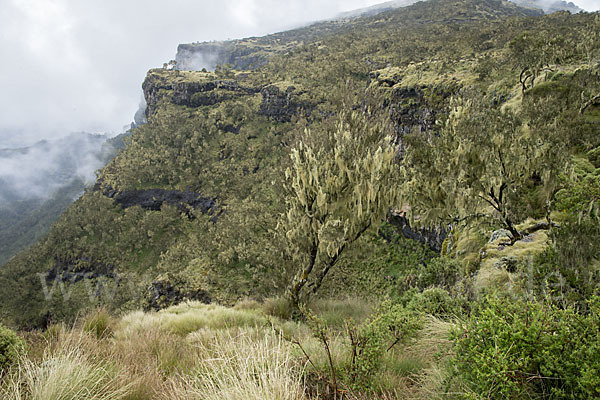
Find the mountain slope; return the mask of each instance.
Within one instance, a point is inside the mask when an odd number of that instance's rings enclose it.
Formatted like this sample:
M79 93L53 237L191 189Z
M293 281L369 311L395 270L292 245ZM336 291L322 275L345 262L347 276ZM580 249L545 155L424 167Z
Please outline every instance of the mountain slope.
M158 69L149 71L143 86L147 104L148 124L136 128L126 149L101 171L96 187L83 195L66 211L39 243L12 259L0 272L0 317L9 323L24 326L43 326L53 320L73 319L80 311L102 305L121 311L142 307L158 309L185 299L231 303L243 297L259 298L283 293L295 266L275 228L284 208L282 184L289 151L307 126L316 133L325 128L341 107L356 107L367 101L388 112L398 140L411 131L434 132L449 111L449 101L466 87L495 94L495 101L521 101L518 61L510 46L520 35L542 32L565 41L560 50L561 73L568 74L586 63L584 50L569 43L585 43L585 34L594 23L594 15L570 15L562 13L543 17L509 3L492 0L433 0L372 16L325 23L261 38L253 38L222 44L226 51L212 63L229 63L244 71L221 67L212 72ZM406 240L392 232L388 235L373 233L361 239L343 258L324 284L323 294L341 294L349 289L374 296L400 295L409 270L427 264L434 255L426 246ZM204 54L205 44L186 47L192 53Z
M123 144L123 135L110 139L103 135L74 134L53 142L43 141L26 148L0 150L0 227L0 265L22 249L34 243L47 233L50 226L84 190L95 178L94 172L106 164Z
M522 7L536 9L541 9L548 13L552 13L558 11L568 11L572 13L577 13L583 11L582 9L573 3L562 0L546 0L548 1L540 0L511 0L516 4Z

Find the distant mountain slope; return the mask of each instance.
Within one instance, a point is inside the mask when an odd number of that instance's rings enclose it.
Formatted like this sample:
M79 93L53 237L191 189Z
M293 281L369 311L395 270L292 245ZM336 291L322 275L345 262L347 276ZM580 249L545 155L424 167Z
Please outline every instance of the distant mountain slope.
M374 15L382 12L391 10L396 8L405 7L413 4L421 0L393 0L378 4L368 7L342 13L333 19L339 19Z
M542 9L546 13L552 13L558 11L568 11L572 13L578 13L584 10L573 3L562 0L509 0L522 7L534 9Z
M135 130L127 147L101 171L96 185L71 205L37 244L13 257L0 271L0 318L12 325L43 326L53 320L69 320L84 310L101 306L120 311L143 307L156 309L187 299L231 303L244 297L260 298L283 293L296 266L275 228L285 208L283 182L290 151L306 128L316 133L326 131L341 108L360 110L365 104L388 114L398 143L409 132L435 133L450 111L450 101L466 89L489 93L494 103L519 103L523 98L519 78L521 57L529 52L514 52L515 43L525 46L535 42L518 40L526 35L550 35L549 43L561 45L556 59L565 64L555 74L559 80L587 64L586 48L569 45L583 42L594 23L595 15L562 13L544 16L539 12L496 0L432 0L370 16L322 23L261 38L252 38L223 43L212 63L231 63L235 68L222 67L210 72L161 69L150 70L143 85L149 122ZM433 255L428 246L375 232L364 238L345 254L322 288L324 294L340 294L352 287L353 294L375 296L398 295L401 271L427 262ZM560 90L574 108L581 99L579 88L568 79L539 86L538 94ZM206 55L207 43L179 46L178 61Z
M56 141L41 141L29 147L14 149L0 149L0 266L20 250L34 243L46 234L50 226L71 203L83 193L84 189L95 181L95 171L106 164L123 144L121 136L111 139L104 135L83 134L70 135Z
M182 44L177 47L176 68L180 70L200 70L204 68L212 70L218 65L227 64L238 70L254 69L264 65L271 56L278 54L285 54L302 45L348 32L360 27L381 24L391 25L396 24L403 27L416 26L438 23L465 23L510 16L541 15L541 10L519 8L511 2L496 0L486 0L479 2L467 0L431 0L418 2L407 8L403 6L415 3L411 0L397 0L379 5L372 8L351 13L346 17L316 23L305 27L261 37L254 37L223 42L209 42ZM379 16L386 11L385 18L381 21Z
M60 216L76 198L82 194L85 187L84 182L79 179L74 179L71 183L65 184L48 197L23 200L15 200L0 205L0 267L14 255L28 246L34 243L45 235L53 222Z

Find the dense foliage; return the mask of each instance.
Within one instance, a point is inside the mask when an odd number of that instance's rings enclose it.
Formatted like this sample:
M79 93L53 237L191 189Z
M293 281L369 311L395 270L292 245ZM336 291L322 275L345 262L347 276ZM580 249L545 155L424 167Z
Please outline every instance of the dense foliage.
M466 321L454 334L457 372L465 379L477 395L490 398L528 399L533 398L565 399L596 398L600 393L600 338L598 334L600 327L600 305L598 297L590 298L590 313L580 316L572 308L563 309L535 302L521 301L504 297L485 299Z
M394 150L384 124L371 121L360 112L347 115L342 111L336 124L325 134L320 135L321 140L315 140L308 131L297 147L291 150L292 165L286 172L286 188L289 193L286 197L287 210L279 226L286 238L293 258L302 268L289 289L293 303L299 304L306 283L313 293L317 292L330 269L334 267L346 248L358 240L367 230L377 228L395 198L396 191L394 178L397 173Z
M0 324L0 375L6 372L10 367L14 365L19 361L19 357L24 353L24 341L13 331Z
M136 128L126 147L99 175L97 185L72 204L37 245L15 257L0 270L0 318L8 324L31 328L52 326L55 321L73 320L85 310L106 307L81 328L102 348L114 333L108 314L143 308L157 310L188 299L231 305L247 297L258 301L285 294L291 287L319 289L307 304L316 317L301 321L275 321L276 329L301 336L311 347L295 337L314 364L304 372L308 383L350 398L458 396L569 398L597 396L599 232L600 106L600 16L559 12L545 16L496 0L432 0L368 17L329 22L263 38L236 41L232 46L249 57L256 52L267 61L262 67L241 72L223 65L214 72L151 69L144 84L148 105L148 124ZM204 315L212 306L197 306L198 315L176 307L165 313L131 314L122 327L139 317L139 329L156 324L174 334L191 335L175 343L188 350L192 336L204 343L214 327ZM180 363L162 342L147 345L163 352L166 366L154 379L174 385L167 390L205 390L204 382L217 382L212 370L188 362L185 376L173 366ZM242 309L221 309L226 327L230 317L264 327L266 319L257 306L247 312ZM142 194L161 188L176 200L157 204L156 197L125 206L118 201L119 193ZM272 299L265 301L266 312L284 319L292 314L285 303ZM189 193L215 203L207 210L182 202ZM361 310L362 321L343 321L353 308ZM440 255L432 250L436 238L445 238ZM139 336L141 344L167 339ZM342 306L327 302L330 297L342 298ZM298 378L297 369L286 362L282 364ZM367 298L357 305L347 298ZM14 377L18 387L29 385Z

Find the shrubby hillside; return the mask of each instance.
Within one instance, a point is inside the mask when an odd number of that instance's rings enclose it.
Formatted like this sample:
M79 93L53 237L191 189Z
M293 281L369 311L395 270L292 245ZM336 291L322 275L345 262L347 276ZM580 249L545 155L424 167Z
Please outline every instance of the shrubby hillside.
M41 374L47 360L76 358L91 371L109 364L100 380L120 398L518 398L593 398L600 394L598 333L600 113L600 17L597 13L541 12L494 0L431 0L377 14L336 20L262 38L179 46L177 65L149 71L143 85L148 123L135 129L126 146L100 173L96 183L55 222L46 236L0 269L0 317L13 328L44 328L57 344L41 358L26 354L30 371ZM233 337L258 353L266 350L284 376L269 375L250 394L234 382L255 365L245 364L224 344ZM122 377L115 368L128 359L128 343L143 343L152 351L134 353L154 367ZM8 394L38 384L15 372L4 382ZM172 342L187 355L192 342L201 350L181 360L167 352ZM83 353L73 352L72 340L85 342ZM222 365L205 364L205 359L236 360ZM78 321L72 329L56 325Z
M0 149L0 214L0 266L23 249L34 243L46 234L50 227L75 199L81 195L86 187L93 183L95 178L94 172L104 166L116 153L119 148L123 146L122 138L126 134L109 139L104 135L94 135L82 133L71 135L53 142L42 141L28 147L12 149Z

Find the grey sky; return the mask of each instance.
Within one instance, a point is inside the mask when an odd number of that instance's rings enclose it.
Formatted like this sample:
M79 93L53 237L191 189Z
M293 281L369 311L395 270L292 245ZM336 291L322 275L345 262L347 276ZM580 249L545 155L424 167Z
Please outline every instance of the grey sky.
M571 2L577 5L581 8L587 11L599 11L600 9L600 0L576 0Z
M109 132L118 133L122 127L132 120L141 96L141 84L147 70L173 58L179 43L244 37L265 34L286 29L307 22L333 16L340 12L378 3L378 0L220 0L208 1L186 0L0 0L0 143L0 147L28 142L36 138L62 136L74 131Z
M30 142L36 139L62 136L75 131L118 133L133 117L141 96L141 84L147 70L173 58L178 43L245 37L265 34L290 28L307 22L334 16L340 12L376 4L381 0L157 0L0 0L0 144L0 148ZM598 9L600 0L575 0L577 4L589 10Z

